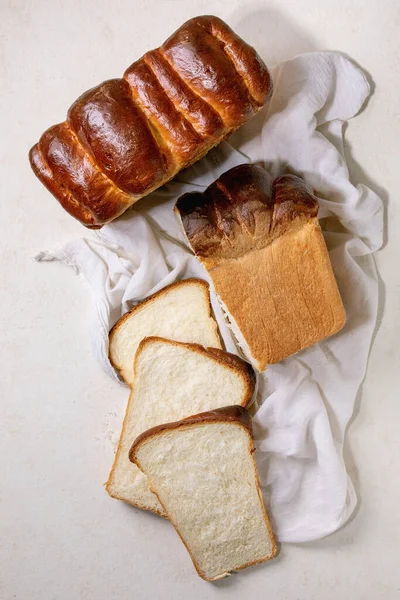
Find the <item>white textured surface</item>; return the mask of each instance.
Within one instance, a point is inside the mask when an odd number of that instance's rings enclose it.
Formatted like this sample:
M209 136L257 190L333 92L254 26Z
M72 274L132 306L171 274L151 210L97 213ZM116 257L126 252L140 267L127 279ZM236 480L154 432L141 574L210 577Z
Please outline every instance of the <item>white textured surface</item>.
M392 599L400 595L397 562L400 528L398 512L399 491L398 379L400 318L398 257L400 252L399 217L396 201L398 184L399 94L398 1L352 0L322 3L318 0L297 0L262 2L222 1L106 2L21 1L1 3L0 97L2 121L1 161L2 273L2 416L2 537L13 541L1 547L0 584L1 598L61 599L155 598L241 598L246 594L256 599L272 595L280 599ZM119 512L98 483L106 478L113 451L108 432L118 427L127 394L100 372L91 355L85 329L92 305L80 284L59 265L36 266L29 258L38 250L81 234L81 227L62 212L46 190L39 190L26 161L27 151L45 127L64 118L65 108L84 90L104 78L117 76L127 65L126 57L134 58L158 43L190 15L211 12L224 17L273 64L301 52L317 49L339 49L348 53L373 75L376 89L367 110L348 126L346 151L354 178L375 188L388 203L389 244L376 256L381 278L381 324L373 347L367 377L359 398L359 412L351 427L346 456L361 498L358 514L346 528L321 542L299 546L285 546L280 558L267 567L257 567L212 587L193 577L192 566L174 533L164 521L121 505Z

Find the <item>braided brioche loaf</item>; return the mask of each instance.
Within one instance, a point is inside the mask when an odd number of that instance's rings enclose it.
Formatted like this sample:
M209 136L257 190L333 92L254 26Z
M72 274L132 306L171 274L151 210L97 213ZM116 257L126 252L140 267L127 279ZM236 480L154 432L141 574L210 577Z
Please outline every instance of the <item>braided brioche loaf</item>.
M309 186L298 176L286 175L273 180L265 170L255 165L240 165L225 173L202 193L196 192L185 194L178 200L175 210L180 217L187 237L194 252L210 273L216 291L230 322L233 331L246 356L259 371L263 371L269 363L275 363L339 331L345 323L345 314L318 219L318 203Z
M83 94L69 109L67 120L47 130L30 152L30 161L35 174L68 212L89 228L98 228L117 217L138 200L171 179L183 168L198 160L230 133L255 114L267 102L272 92L272 84L268 70L254 49L243 41L219 17L201 16L188 21L159 48L147 53L128 68L122 79L109 80Z

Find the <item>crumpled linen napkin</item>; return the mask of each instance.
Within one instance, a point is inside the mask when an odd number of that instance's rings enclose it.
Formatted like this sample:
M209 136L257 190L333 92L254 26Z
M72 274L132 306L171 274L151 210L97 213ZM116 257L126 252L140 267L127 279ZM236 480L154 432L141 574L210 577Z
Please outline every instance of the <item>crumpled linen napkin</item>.
M343 149L343 123L358 113L369 93L369 86L363 73L341 53L320 52L300 55L273 68L274 93L271 105L199 162L117 220L96 233L91 232L59 249L39 253L37 260L58 260L71 265L90 286L96 311L91 334L96 357L103 369L112 377L118 379L107 358L109 329L133 304L177 279L197 276L209 280L208 274L191 253L172 210L175 201L184 192L205 187L226 170L244 162L256 162L264 165L275 176L287 172L299 173L312 185L320 202L320 217L332 263L347 313L347 323L340 333L267 369L259 378L258 408L254 420L257 459L262 487L278 538L281 542L302 542L320 538L333 532L348 520L358 502L343 459L343 448L347 425L352 415L357 392L365 374L370 345L377 317L378 283L373 254L382 244L383 214L381 201L367 186L350 182ZM212 292L212 304L227 350L238 353L235 342Z

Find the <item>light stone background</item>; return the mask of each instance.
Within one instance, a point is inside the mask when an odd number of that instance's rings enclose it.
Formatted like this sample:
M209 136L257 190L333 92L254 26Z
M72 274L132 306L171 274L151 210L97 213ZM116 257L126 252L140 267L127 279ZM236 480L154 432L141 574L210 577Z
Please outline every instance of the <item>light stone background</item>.
M284 1L206 0L0 0L0 165L1 215L0 424L1 464L0 487L0 599L40 600L213 599L338 600L393 600L400 597L400 391L400 213L398 208L400 116L400 13L398 0L288 0ZM64 119L66 109L81 92L105 79L120 76L129 64L147 50L158 45L187 18L212 12L225 19L272 64L303 52L330 48L348 53L372 75L376 88L366 110L348 125L346 151L354 183L364 182L380 193L387 207L387 243L376 257L381 278L379 324L364 383L348 438L347 461L360 498L358 513L340 532L316 543L282 546L280 557L268 565L253 568L213 585L199 580L180 540L166 521L110 499L103 488L113 457L112 432L119 427L128 393L104 375L92 357L87 330L93 308L87 290L71 271L58 264L35 264L31 258L35 252L84 234L82 227L61 210L49 193L33 178L26 153L45 128Z

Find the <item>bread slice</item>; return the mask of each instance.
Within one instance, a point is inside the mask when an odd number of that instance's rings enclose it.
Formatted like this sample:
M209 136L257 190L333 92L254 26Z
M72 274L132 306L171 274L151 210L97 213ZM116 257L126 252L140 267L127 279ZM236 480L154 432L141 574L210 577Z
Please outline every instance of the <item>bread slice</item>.
M253 456L253 438L249 413L241 407L231 406L193 416L178 422L158 426L140 435L131 448L130 459L148 476L152 490L156 493L169 518L188 550L198 573L204 580L213 581L226 576L231 572L273 558L277 552L277 548L261 494L256 465Z
M161 515L165 514L155 495L151 493L146 476L128 460L129 449L138 435L152 427L164 423L178 420L196 413L224 406L229 403L247 406L252 399L255 386L255 375L250 365L235 356L218 349L205 349L201 346L176 342L156 337L148 337L140 343L135 359L134 372L134 382L129 399L119 444L113 467L105 488L112 497L123 500L144 509L153 511Z
M194 192L183 195L176 204L176 212L180 218L193 251L210 273L215 289L233 332L245 355L260 372L269 364L275 363L339 331L344 325L346 316L330 262L329 256L318 220L318 201L305 181L295 175L286 175L273 180L266 170L254 165L241 165L226 172L202 193Z
M200 279L192 278L171 284L158 292L150 296L135 306L118 321L111 330L109 338L109 357L112 364L120 373L127 384L132 386L133 376L133 365L135 354L139 344L143 338L154 335L177 341L198 343L206 347L212 347L221 348L221 342L218 334L217 325L211 314L211 309L208 283Z

